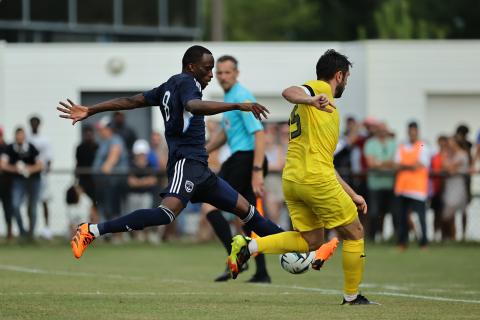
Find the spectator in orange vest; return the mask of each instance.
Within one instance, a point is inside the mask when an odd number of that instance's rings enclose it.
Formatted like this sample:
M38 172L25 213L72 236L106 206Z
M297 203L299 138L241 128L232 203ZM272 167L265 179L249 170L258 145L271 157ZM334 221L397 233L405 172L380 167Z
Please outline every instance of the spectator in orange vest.
M421 227L422 234L420 240L420 246L423 248L427 246L428 242L426 234L426 202L428 194L429 171L430 163L430 155L427 145L419 139L418 126L416 122L410 122L408 125L408 142L400 144L397 150L395 161L397 170L398 170L395 183L395 194L398 200L398 213L399 223L398 244L401 249L406 249L408 238L408 213L411 210L417 213Z

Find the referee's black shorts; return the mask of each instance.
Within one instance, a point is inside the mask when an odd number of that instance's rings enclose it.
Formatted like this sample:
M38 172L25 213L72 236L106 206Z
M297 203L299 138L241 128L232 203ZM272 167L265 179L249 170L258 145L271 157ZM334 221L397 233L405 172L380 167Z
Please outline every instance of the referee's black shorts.
M253 191L251 178L252 178L253 167L254 151L238 151L233 154L223 163L218 176L222 178L244 197L246 198L248 202L254 206L256 206L256 197ZM263 165L263 171L264 177L268 172L268 162L265 157Z

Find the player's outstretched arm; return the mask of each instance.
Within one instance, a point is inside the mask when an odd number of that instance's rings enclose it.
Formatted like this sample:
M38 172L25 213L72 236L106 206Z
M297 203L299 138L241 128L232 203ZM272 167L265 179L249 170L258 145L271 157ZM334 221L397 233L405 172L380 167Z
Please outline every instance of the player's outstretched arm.
M230 103L210 101L205 101L198 99L194 99L187 102L186 106L186 110L190 112L195 115L212 115L228 111L235 110L239 110L243 111L252 112L255 117L259 120L266 119L269 112L267 108L257 103Z
M149 106L143 94L141 93L130 97L118 98L99 103L89 107L76 104L67 98L67 102L60 101L57 110L60 111L60 118L71 119L73 125L77 122L85 119L97 113L108 111L114 111L127 110Z
M336 108L332 100L331 102L325 94L321 94L313 96L306 93L305 90L298 86L291 86L283 91L282 95L285 99L291 103L296 104L300 104L311 105L322 111L329 112L329 113L334 112L328 107L330 106Z

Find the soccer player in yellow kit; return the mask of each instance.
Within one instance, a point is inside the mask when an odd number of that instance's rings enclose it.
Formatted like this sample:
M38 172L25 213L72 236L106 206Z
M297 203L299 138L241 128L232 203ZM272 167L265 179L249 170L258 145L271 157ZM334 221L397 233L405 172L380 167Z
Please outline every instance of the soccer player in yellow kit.
M336 171L333 164L333 154L339 138L340 115L334 105L334 98L340 98L346 86L351 64L347 57L331 49L321 56L316 65L317 80L309 81L300 87L296 86L285 89L283 93L284 98L295 105L290 116L290 139L285 167L283 171L283 188L292 224L295 230L253 239L238 235L233 238L232 253L227 261L235 279L236 264L243 264L251 254L265 253L309 252L318 249L324 242L324 229L335 229L343 239L342 253L344 278L344 296L342 305L375 304L359 293L359 286L362 279L365 259L364 248L364 234L363 227L359 220L357 210L366 213L367 207L365 200L343 181ZM316 263L324 264L322 260L317 257Z

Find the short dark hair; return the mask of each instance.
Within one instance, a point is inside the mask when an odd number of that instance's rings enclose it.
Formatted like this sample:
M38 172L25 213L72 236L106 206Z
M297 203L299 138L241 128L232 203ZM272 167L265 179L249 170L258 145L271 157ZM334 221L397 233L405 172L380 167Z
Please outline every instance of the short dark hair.
M19 133L20 132L24 132L24 131L23 127L17 127L15 130L15 134Z
M409 129L413 128L418 129L418 125L416 121L412 121L408 123L408 129Z
M346 121L347 122L353 122L351 121L356 122L356 118L355 117L350 115L351 116L347 116Z
M439 142L443 141L447 141L448 139L449 138L445 135L440 135L439 137L438 135L437 141Z
M191 63L195 63L199 62L203 55L206 54L212 54L208 49L202 46L196 45L194 45L187 49L182 59L182 68L186 68L187 65Z
M29 121L32 122L38 122L40 125L41 121L40 119L39 116L35 116L37 115L30 117Z
M226 62L226 61L230 61L234 64L235 68L238 68L238 60L232 56L230 55L223 55L217 59L217 63Z
M345 55L343 55L333 49L329 49L320 57L316 65L316 72L318 80L329 80L333 78L336 72L340 71L347 72L352 65L352 64Z
M461 134L459 135L466 136L469 132L469 127L464 124L462 124L458 126L456 130L456 134Z

